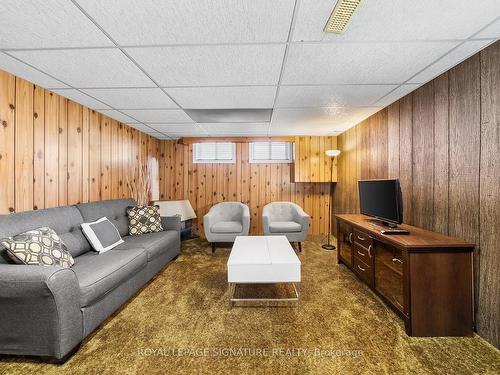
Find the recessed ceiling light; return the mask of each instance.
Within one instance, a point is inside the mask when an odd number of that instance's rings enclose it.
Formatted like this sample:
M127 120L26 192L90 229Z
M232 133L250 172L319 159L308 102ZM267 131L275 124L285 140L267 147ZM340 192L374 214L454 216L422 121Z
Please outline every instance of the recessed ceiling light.
M336 5L331 14L325 26L324 31L332 33L342 33L351 19L354 13L360 4L361 0L338 0Z

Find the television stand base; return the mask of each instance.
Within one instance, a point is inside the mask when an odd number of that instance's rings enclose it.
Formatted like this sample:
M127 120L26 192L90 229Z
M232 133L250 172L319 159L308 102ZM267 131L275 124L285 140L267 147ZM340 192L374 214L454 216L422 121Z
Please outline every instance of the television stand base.
M383 225L388 227L391 228L397 228L398 226L397 224L383 221L382 222Z
M401 229L386 229L384 230L380 230L381 234L389 235L402 234L407 234L411 233L407 230Z
M394 229L398 228L398 224L393 222L389 222L382 219L372 217L372 218L369 219L372 223L384 229L387 228Z

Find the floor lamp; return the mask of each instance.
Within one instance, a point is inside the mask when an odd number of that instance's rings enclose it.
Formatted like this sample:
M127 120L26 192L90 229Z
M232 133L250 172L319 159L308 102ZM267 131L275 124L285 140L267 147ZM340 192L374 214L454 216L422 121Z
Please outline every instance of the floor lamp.
M331 244L331 230L332 232L331 223L332 216L333 196L333 188L331 180L330 182L330 187L329 206L328 229L328 240L327 244L322 244L322 248L326 250L333 250L337 248ZM333 176L333 159L341 154L341 150L326 150L325 153L330 159L331 170L330 177L330 181Z

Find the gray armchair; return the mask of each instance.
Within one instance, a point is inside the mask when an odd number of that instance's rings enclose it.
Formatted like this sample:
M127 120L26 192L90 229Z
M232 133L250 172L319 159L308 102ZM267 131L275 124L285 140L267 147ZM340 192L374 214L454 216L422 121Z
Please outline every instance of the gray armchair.
M250 217L249 208L245 204L238 202L224 202L213 205L203 219L205 235L207 239L212 245L212 252L215 252L216 242L233 242L237 236L244 236L248 235L249 229Z
M301 242L307 238L310 216L297 204L290 202L273 202L266 205L263 209L262 223L264 235L285 235L290 242L298 242L299 251L302 251L301 246Z

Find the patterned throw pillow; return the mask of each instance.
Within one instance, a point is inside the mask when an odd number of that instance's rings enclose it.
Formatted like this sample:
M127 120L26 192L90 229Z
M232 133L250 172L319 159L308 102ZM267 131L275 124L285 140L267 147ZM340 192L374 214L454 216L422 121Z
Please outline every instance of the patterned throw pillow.
M130 207L127 209L127 213L129 220L129 235L138 235L148 233L164 231L161 223L161 219L159 211L159 206L137 206L135 207Z
M37 229L28 231L18 235L0 240L10 258L15 262L19 264L31 265L54 266L59 266L65 268L69 268L74 264L74 260L64 244L55 231L47 227L43 227Z

